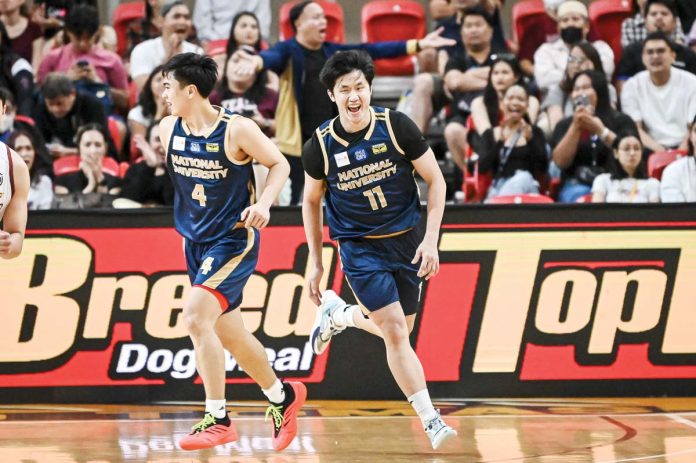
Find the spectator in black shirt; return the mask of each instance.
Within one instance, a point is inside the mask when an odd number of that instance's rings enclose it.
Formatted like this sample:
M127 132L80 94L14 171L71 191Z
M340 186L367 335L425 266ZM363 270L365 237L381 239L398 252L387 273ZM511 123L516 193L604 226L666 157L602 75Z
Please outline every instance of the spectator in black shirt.
M93 122L103 127L108 127L107 117L102 104L93 96L77 92L73 83L67 75L59 73L51 73L46 78L41 90L42 95L34 109L34 117L37 127L48 144L49 150L54 158L77 154L78 150L75 141L75 136L79 127ZM105 134L108 145L108 154L116 159L116 149L108 133Z
M0 86L9 89L13 96L16 103L16 109L18 114L30 116L33 108L34 79L32 67L30 63L12 50L10 39L4 24L0 21Z
M560 202L572 203L582 196L590 193L594 178L601 173L606 172L613 154L611 148L617 133L631 133L637 135L638 130L633 120L628 116L615 110L611 107L607 82L605 74L596 70L589 70L578 73L573 80L571 98L574 103L575 109L573 116L561 120L555 128L551 142L553 148L552 159L563 172L562 178L564 182L559 197Z
M493 32L492 19L482 7L474 6L464 10L464 15L461 32L464 51L454 55L448 60L445 70L444 81L446 89L450 91L453 96L452 115L445 129L445 136L448 148L456 165L463 170L465 166L465 155L467 143L467 136L466 121L470 114L470 105L477 96L481 95L487 85L491 66L496 57L492 48L492 38Z

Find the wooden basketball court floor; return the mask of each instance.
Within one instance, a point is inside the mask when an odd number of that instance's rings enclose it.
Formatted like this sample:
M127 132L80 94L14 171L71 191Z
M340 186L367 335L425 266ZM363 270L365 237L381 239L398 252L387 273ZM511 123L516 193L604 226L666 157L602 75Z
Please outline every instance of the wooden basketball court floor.
M415 462L497 462L645 462L696 463L696 398L648 399L496 399L436 402L447 422L458 431L459 437L440 451L432 451L416 417L406 403L392 402L310 401L301 413L298 436L285 451L278 453L271 449L270 424L263 421L264 405L259 402L232 403L233 417L240 435L238 442L203 451L185 452L177 448L176 443L200 417L200 407L194 404L168 403L148 405L0 405L0 463L98 463L133 462L170 463Z

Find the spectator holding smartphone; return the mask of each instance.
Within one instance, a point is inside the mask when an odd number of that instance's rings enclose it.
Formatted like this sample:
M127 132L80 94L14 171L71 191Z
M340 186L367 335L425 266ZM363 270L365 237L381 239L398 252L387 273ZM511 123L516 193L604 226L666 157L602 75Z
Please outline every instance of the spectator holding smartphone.
M559 196L559 202L573 203L580 197L590 193L592 185L596 176L607 171L612 155L611 147L618 133L627 133L638 134L638 129L631 118L615 110L611 107L606 77L603 72L595 70L588 70L578 73L573 79L571 96L575 109L573 115L562 120L557 124L552 137L551 143L554 148L552 154L553 161L562 171L563 184Z

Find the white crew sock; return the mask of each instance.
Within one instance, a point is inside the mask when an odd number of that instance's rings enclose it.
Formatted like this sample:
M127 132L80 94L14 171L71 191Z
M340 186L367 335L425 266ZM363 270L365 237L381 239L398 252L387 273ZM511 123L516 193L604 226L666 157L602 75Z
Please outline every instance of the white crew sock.
M427 388L417 392L408 398L408 400L420 418L424 426L430 420L437 417L437 413L432 403Z
M358 316L363 316L361 311L358 305L350 305L335 311L332 316L334 323L338 326L357 327L354 320L355 312L358 312Z
M276 379L275 383L271 387L267 389L262 389L263 393L264 393L271 403L278 404L282 403L285 399L285 391L283 385L279 379Z
M205 404L205 408L206 412L211 413L215 418L220 419L225 418L226 414L226 403L225 399L217 400L206 399Z

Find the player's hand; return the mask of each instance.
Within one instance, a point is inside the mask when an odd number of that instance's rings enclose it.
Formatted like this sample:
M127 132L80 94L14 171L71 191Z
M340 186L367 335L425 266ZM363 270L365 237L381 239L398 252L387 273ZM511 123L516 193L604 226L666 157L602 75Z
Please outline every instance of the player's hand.
M245 228L251 228L262 229L268 224L270 217L270 212L268 207L265 207L257 203L244 209L241 214L240 218L245 224Z
M425 238L418 247L411 263L416 264L420 259L421 263L417 276L428 280L434 276L439 272L439 257L437 247L437 242L432 242Z
M319 288L320 282L323 275L323 267L319 266L312 266L307 281L307 287L309 291L309 297L317 306L321 304L321 292Z
M4 231L0 231L0 256L6 257L10 254L11 246L12 242L10 234Z

